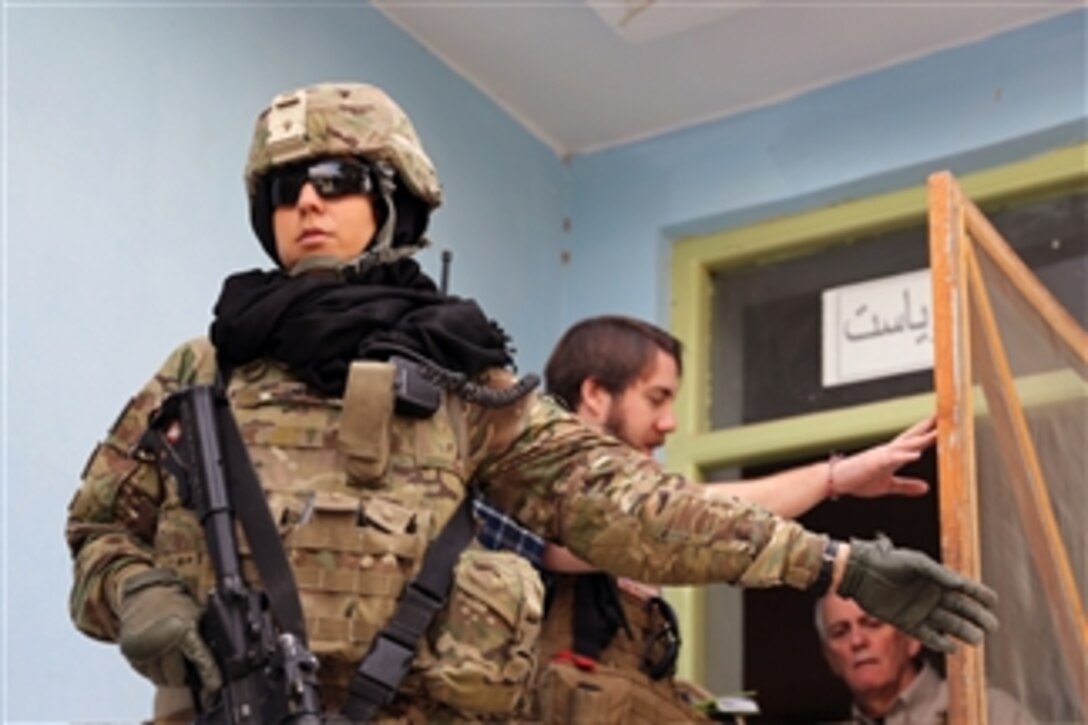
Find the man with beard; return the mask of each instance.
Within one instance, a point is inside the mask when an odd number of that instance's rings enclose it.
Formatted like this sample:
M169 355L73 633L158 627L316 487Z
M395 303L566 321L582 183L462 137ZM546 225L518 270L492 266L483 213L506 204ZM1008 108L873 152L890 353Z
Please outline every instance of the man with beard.
M569 720L622 722L634 717L665 720L701 715L690 708L691 699L707 694L672 678L679 640L671 610L656 588L625 578L605 575L556 544L526 548L544 551L538 563L552 574L550 602L542 634L541 715L553 722ZM673 407L682 371L681 343L667 332L645 321L623 316L602 316L585 319L571 327L556 345L545 367L546 390L585 422L650 456L677 427ZM783 517L797 517L827 498L842 496L924 495L929 486L922 480L895 476L896 469L919 458L936 437L933 418L921 421L890 442L845 458L837 457L761 479L705 487L706 495L754 502ZM592 708L573 713L563 706L574 691L586 692L588 684L596 688Z

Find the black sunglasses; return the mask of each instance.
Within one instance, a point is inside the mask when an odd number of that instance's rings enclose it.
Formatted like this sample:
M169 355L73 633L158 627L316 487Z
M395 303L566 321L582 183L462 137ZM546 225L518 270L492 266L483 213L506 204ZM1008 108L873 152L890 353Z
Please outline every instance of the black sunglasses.
M305 184L310 183L319 196L325 199L334 199L353 194L364 194L372 192L373 184L369 167L362 163L349 159L326 159L320 161L274 169L269 175L269 187L270 201L273 208L295 205Z

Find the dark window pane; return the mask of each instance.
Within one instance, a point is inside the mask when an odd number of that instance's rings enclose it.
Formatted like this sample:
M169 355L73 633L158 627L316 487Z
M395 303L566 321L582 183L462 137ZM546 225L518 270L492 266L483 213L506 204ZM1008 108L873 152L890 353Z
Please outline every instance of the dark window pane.
M723 271L716 275L712 354L713 392L711 423L713 428L729 427L923 392L932 390L932 372L928 370L828 388L821 384L821 293L826 289L926 268L929 264L927 229L922 219L917 226L849 242L805 255ZM1088 217L1088 194L1083 192L1012 207L987 210L989 218L1038 277L1083 326L1088 320L1088 267L1086 221Z

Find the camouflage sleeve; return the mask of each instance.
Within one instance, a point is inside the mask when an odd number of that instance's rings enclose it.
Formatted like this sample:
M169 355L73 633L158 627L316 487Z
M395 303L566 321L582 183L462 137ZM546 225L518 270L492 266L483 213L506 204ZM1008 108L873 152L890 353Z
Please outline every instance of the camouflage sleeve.
M543 396L532 401L523 411L519 434L505 450L485 462L480 473L490 483L489 497L527 526L567 546L579 557L614 574L658 584L690 584L726 582L748 587L764 587L784 584L805 589L815 581L826 539L758 507L733 500L711 499L703 486L664 472L657 462L614 438L593 430Z
M117 635L117 622L112 599L116 586L115 575L127 566L151 565L153 544L162 492L157 470L133 457L134 447L145 430L148 416L169 393L184 385L214 379L214 354L207 340L199 339L185 344L175 350L152 379L125 407L105 438L92 452L81 475L82 483L69 506L65 532L74 567L69 603L71 618L81 631L96 639L113 640Z

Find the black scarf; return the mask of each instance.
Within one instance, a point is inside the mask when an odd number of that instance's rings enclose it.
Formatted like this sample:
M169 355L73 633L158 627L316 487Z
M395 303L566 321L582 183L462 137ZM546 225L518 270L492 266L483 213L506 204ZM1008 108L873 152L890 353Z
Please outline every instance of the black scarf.
M396 353L423 357L444 368L472 377L488 368L512 365L508 336L492 321L488 320L475 301L442 295L414 260L403 259L393 263L379 265L348 282L336 274L316 272L293 277L279 270L267 272L252 270L227 277L216 305L210 335L222 365L233 368L260 358L270 358L286 364L296 376L324 394L342 396L350 363L357 359L383 360Z

